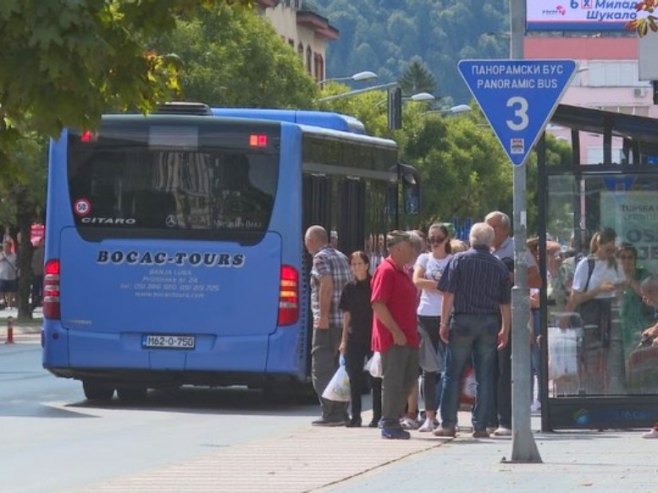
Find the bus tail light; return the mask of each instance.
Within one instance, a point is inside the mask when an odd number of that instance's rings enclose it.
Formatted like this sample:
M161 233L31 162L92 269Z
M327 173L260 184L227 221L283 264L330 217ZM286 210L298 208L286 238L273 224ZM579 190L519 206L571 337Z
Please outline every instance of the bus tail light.
M46 262L44 272L43 299L43 316L48 319L59 320L60 318L60 263L59 259L51 259Z
M297 270L291 266L287 265L282 265L280 273L280 286L278 316L278 325L291 325L298 321L299 314L299 276Z

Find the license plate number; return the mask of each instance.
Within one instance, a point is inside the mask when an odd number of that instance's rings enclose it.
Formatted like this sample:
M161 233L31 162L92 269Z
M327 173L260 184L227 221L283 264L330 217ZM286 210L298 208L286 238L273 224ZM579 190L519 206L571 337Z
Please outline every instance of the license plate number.
M157 335L153 334L143 336L142 342L142 346L148 348L159 348L182 349L195 349L195 336L169 335Z

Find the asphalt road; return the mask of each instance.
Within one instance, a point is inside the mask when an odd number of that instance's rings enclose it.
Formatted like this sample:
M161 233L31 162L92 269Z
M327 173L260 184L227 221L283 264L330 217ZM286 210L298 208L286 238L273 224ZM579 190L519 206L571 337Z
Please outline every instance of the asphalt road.
M276 405L265 401L259 392L242 389L208 389L184 388L173 394L150 392L147 402L136 407L127 407L115 398L109 405L98 407L85 402L80 382L54 377L41 368L38 340L0 346L0 492L54 492L93 489L93 485L122 477L126 477L244 443L251 442L307 425L317 412L317 407L310 405Z

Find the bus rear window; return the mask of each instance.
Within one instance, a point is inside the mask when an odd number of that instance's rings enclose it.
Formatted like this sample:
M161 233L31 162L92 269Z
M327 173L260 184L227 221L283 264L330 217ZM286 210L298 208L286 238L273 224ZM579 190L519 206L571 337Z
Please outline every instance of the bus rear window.
M81 234L91 240L111 237L217 239L258 242L268 228L275 196L278 177L278 154L276 150L250 149L248 145L225 145L238 137L234 132L220 140L217 147L195 127L180 127L178 133L160 126L154 130L136 127L134 132L120 132L115 128L104 134L102 127L98 138L84 139L84 134L70 132L68 144L68 175L71 205L76 226ZM243 138L248 142L249 132Z

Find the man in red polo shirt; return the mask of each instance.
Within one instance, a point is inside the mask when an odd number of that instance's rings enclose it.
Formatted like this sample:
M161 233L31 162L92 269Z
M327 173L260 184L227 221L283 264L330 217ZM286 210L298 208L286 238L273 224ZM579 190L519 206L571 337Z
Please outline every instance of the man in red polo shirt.
M417 329L416 310L417 290L404 266L413 263L417 254L409 234L401 231L393 231L387 235L387 246L389 255L380 265L373 276L371 301L374 312L372 342L373 350L381 353L383 374L382 387L382 437L390 439L408 439L411 435L400 426L399 419L403 413L407 397L418 376L418 353L419 339Z

